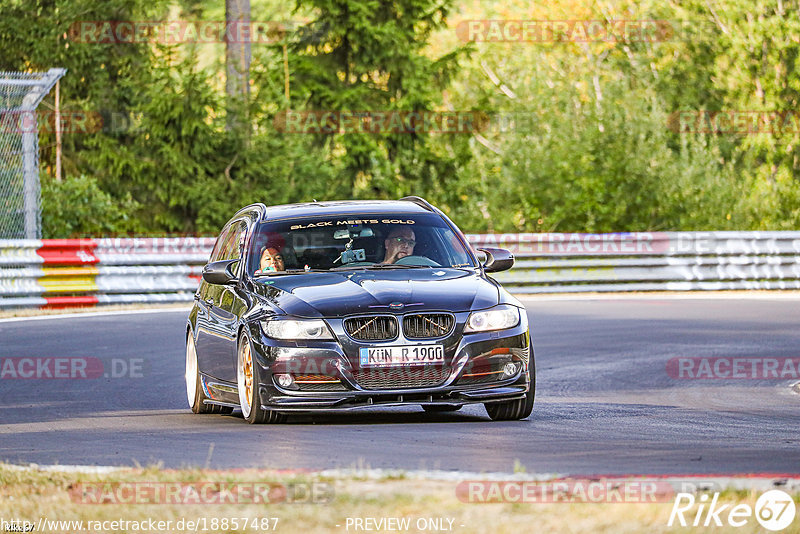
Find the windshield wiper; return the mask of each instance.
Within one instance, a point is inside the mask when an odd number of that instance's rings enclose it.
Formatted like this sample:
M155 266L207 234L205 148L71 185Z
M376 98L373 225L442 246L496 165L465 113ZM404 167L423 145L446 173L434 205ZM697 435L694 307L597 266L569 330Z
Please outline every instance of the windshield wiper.
M367 267L367 268L372 269L397 269L420 268L431 268L431 266L425 265L398 264L375 264Z
M330 272L326 269L309 269L298 268L294 269L286 269L282 271L273 271L265 272L252 275L256 278L275 276L287 274L302 274L312 272L318 273L321 272Z
M343 266L334 267L328 270L331 271L346 271L351 270L366 269L372 267L371 265L341 265Z
M373 264L371 265L358 265L350 266L346 265L329 269L332 271L339 271L358 270L362 269L369 270L380 270L403 269L426 268L432 268L432 266L422 265L391 264Z

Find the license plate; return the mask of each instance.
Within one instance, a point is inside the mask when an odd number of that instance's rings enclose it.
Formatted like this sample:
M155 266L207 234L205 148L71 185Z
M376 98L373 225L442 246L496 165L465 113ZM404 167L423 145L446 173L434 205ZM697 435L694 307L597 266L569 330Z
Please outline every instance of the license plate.
M404 346L364 347L359 349L360 363L360 367L376 367L399 366L440 363L444 363L444 354L443 345L406 345Z

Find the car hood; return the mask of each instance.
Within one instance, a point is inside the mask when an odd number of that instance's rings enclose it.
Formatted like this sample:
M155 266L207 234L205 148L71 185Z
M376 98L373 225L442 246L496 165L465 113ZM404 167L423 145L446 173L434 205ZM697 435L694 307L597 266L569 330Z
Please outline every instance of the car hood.
M456 312L487 308L499 303L499 291L495 283L470 270L441 268L421 269L373 270L309 273L264 277L254 280L254 291L262 297L288 314L303 317L336 317L362 313L376 313L392 311L409 312L427 310L445 310ZM392 303L403 303L403 308L389 308Z

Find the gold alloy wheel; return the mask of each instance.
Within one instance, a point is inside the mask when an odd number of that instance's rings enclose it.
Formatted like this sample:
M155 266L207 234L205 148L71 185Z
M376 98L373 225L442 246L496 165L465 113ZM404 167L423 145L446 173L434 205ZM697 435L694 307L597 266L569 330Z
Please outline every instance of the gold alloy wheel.
M244 350L245 355L244 360L244 364L245 392L248 399L252 398L253 377L252 360L251 353L248 345Z

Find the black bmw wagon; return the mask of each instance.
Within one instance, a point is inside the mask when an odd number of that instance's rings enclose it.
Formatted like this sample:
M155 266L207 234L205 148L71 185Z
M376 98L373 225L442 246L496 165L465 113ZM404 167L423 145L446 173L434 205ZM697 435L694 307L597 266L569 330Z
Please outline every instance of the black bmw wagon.
M322 411L346 411L381 406L417 405L430 412L456 411L466 404L481 403L492 420L526 419L533 409L536 365L524 306L486 274L511 268L514 258L507 250L484 248L474 252L463 234L444 213L419 197L406 197L397 201L341 201L272 206L256 204L241 209L222 229L203 274L187 323L185 375L188 401L193 413L229 413L238 408L249 423L282 422L289 414Z

